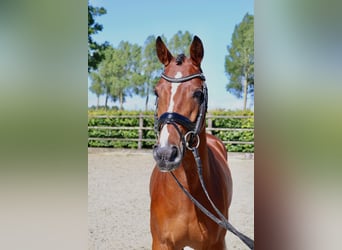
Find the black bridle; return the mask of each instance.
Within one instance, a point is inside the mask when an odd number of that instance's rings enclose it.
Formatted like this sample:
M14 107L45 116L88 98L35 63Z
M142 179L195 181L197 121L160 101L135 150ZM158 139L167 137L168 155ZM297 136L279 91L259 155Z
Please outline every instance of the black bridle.
M192 147L196 140L197 142L197 147L199 143L199 138L198 136L200 132L205 118L205 114L207 111L208 93L207 88L205 82L205 76L201 73L192 74L188 76L179 78L173 78L168 76L163 73L161 76L162 78L171 83L181 83L189 81L195 78L198 78L202 80L202 89L204 98L200 106L198 115L195 122L180 114L175 112L164 112L159 118L157 113L158 109L158 97L156 97L156 109L154 117L154 129L158 136L162 128L166 124L170 124L177 128L177 123L187 129L187 133L184 135L182 135L179 129L177 129L184 147Z
M221 212L215 205L208 194L203 178L202 169L202 162L198 153L199 139L199 134L204 123L205 115L207 111L208 94L203 73L199 73L180 78L173 78L169 77L163 73L160 77L171 83L182 83L199 77L203 82L203 91L204 97L202 102L195 122L193 122L186 117L176 112L164 112L158 119L158 97L156 97L156 106L154 127L158 136L161 129L165 124L170 124L174 126L178 132L183 145L183 155L184 153L184 148L191 150L194 156L196 163L199 177L202 188L209 202L219 217L214 215L194 198L190 193L179 181L172 171L170 173L178 185L182 190L194 204L197 207L205 214L216 223L227 230L231 232L241 239L250 249L254 249L254 241L233 227ZM183 136L177 124L182 126L187 129L187 133Z

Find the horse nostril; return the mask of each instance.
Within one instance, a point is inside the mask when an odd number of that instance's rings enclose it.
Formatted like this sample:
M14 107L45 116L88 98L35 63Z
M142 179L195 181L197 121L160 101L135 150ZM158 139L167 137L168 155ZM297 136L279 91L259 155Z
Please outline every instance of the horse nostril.
M159 145L154 145L153 150L153 154L156 159L160 159L162 158L161 149Z
M160 147L160 145L155 145L153 149L153 153L155 157L155 159L162 160L162 161L169 160L170 154L168 148L164 147Z
M178 155L178 148L176 146L172 146L171 150L170 161L174 161L175 159Z

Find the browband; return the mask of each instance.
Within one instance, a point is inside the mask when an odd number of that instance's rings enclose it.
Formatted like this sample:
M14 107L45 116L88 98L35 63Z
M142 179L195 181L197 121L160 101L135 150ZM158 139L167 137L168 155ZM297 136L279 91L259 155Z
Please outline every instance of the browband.
M161 77L167 81L175 83L180 83L185 82L191 80L195 78L199 78L204 81L205 81L205 75L204 77L203 73L199 73L190 75L185 77L177 78L173 78L166 76L163 72L161 76Z

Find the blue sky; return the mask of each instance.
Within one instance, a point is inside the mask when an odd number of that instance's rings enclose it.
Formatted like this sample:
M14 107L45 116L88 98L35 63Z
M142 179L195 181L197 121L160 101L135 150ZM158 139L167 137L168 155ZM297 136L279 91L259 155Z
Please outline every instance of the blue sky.
M231 38L235 25L238 24L246 13L254 14L254 0L244 0L236 1L228 0L224 1L186 0L161 1L155 0L146 1L130 0L117 0L113 1L97 0L91 0L90 3L94 6L101 6L107 9L107 14L96 18L96 21L103 25L103 31L95 35L94 39L100 43L107 41L115 47L122 41L128 41L131 43L136 43L142 46L149 35L165 35L168 40L180 30L189 32L200 37L204 45L204 58L202 62L202 68L207 80L209 95L208 109L242 109L243 105L243 100L239 99L227 92L225 86L229 82L224 70L224 61L227 54L227 47L231 42ZM132 109L139 110L144 109L144 99L135 96L132 98L127 98L124 108L128 110ZM96 105L96 96L88 91L88 106ZM154 108L154 97L152 97L148 107ZM104 96L100 96L100 104L104 106ZM110 102L110 106L119 104ZM248 107L253 108L248 102Z

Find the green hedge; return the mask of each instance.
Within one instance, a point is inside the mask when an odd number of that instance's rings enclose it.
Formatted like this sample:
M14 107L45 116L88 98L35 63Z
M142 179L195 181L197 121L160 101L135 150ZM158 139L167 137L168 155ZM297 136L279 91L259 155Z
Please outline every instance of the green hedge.
M135 118L129 118L123 116L137 116L141 113L140 112L134 111L88 111L88 126L123 127L139 127L139 119ZM138 129L124 130L119 130L97 129L88 128L88 138L113 138L118 139L122 138L129 139L139 139L139 133ZM138 148L138 141L122 141L118 140L110 141L88 140L88 147L103 147L126 148ZM156 139L154 132L149 130L143 130L143 139ZM144 127L153 127L154 122L152 118L144 118ZM155 142L143 142L143 148L151 148ZM116 118L97 118L93 116L122 116L124 117ZM143 112L144 115L153 115L153 112Z
M103 111L105 110L96 111L88 110L88 126L108 127L112 126L119 127L139 127L139 119L135 118L128 118L123 116L139 115L140 111ZM110 139L114 138L118 139L122 138L131 139L136 139L139 137L138 133L138 129L124 130L119 130L97 129L88 128L88 138L106 138ZM254 118L215 118L212 122L212 128L254 128ZM213 130L212 134L224 141L245 141L249 142L254 141L254 131L218 131ZM88 147L102 147L125 148L138 148L138 142L134 141L108 140L109 141L89 140L88 143ZM229 152L254 152L254 144L226 144L226 147ZM249 111L211 111L210 114L224 116L254 116L253 112ZM142 142L142 148L151 148L155 144L156 136L153 130L143 130L143 139L154 139L150 142ZM153 128L154 124L153 117L154 112L143 112L142 114L151 116L152 117L143 119L144 127L149 127ZM119 118L110 118L106 117L102 118L97 118L94 116L110 116L112 115L119 116Z
M215 118L212 123L212 128L243 128L254 129L254 117L250 118ZM223 141L233 141L254 142L254 131L217 131L213 130L212 133ZM229 152L254 152L254 144L226 144L226 147ZM209 113L213 115L224 116L254 116L254 113L251 111L213 111Z

